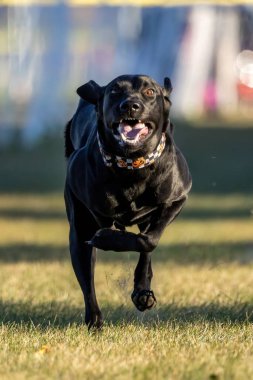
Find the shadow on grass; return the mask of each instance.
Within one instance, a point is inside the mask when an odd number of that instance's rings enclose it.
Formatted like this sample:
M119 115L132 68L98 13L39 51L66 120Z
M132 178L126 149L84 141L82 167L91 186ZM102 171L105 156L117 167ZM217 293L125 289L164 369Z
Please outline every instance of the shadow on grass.
M44 262L57 261L63 261L70 260L69 255L69 251L67 246L38 245L34 244L12 244L8 245L4 245L0 246L0 263L2 262L13 263L17 263L22 261L29 262L35 262L40 261Z
M29 209L23 209L9 208L7 209L0 209L0 212L1 218L10 219L21 219L26 218L24 219L45 220L49 220L53 219L62 220L67 220L66 214L64 210L63 211L53 210L36 210L28 208Z
M231 243L203 244L199 243L189 244L182 244L160 245L153 253L153 262L158 263L173 263L179 265L203 265L207 264L214 265L216 264L234 262L241 265L253 263L253 241L246 241L244 242L235 244ZM22 261L29 262L37 262L70 261L68 246L64 245L53 246L49 245L21 244L0 245L0 263L17 263ZM98 251L98 263L120 263L137 262L139 254L136 252L124 252L120 253L114 252L108 252Z
M201 243L164 245L160 244L152 254L152 263L163 263L181 265L217 265L223 263L236 263L240 265L246 265L253 262L253 241L246 241L239 243L225 243L207 244ZM138 253L131 252L121 253L100 251L99 253L98 260L104 263L117 262L137 261Z
M191 324L201 322L220 322L229 324L232 323L240 323L253 322L253 304L247 303L235 302L234 304L228 305L223 305L218 303L214 303L186 306L180 306L175 304L159 307L151 311L142 313L132 308L123 305L115 308L109 305L102 308L102 312L105 320L105 325L120 326L125 326L129 324L140 326L158 327L168 323L175 325ZM43 329L54 328L58 328L62 329L70 325L84 325L84 308L79 308L58 302L33 305L29 302L6 302L0 301L0 320L3 325L7 325L12 324L26 326L34 326Z
M192 209L184 209L180 215L180 219L197 219L201 220L220 219L231 219L229 218L243 219L247 220L247 218L251 218L252 221L253 219L252 210L249 208L245 207L235 208L231 208L226 210L222 210L218 208L215 208L215 204L212 209L204 210L206 209L199 209L196 208Z
M44 327L52 326L57 327L61 327L63 328L70 324L76 323L77 324L84 324L84 308L80 308L72 307L63 303L56 302L48 303L41 303L32 306L30 302L3 302L1 299L0 304L0 320L2 324L7 324L11 323L32 325Z
M163 306L159 306L151 311L141 312L122 306L115 309L107 307L102 310L106 322L110 323L114 325L127 323L140 324L151 326L158 326L165 323L185 324L197 322L213 322L236 323L253 322L253 303L234 302L233 304L228 305L224 305L220 303L206 303L199 305L191 305L183 306L173 303Z
M215 208L215 204L212 209L207 210L199 208L193 208L189 209L185 208L180 215L180 220L187 219L199 219L203 220L218 219L225 219L234 218L238 219L253 218L252 211L249 207L231 208L226 210L222 210L219 208ZM0 207L0 212L1 218L10 219L21 219L25 218L37 220L67 220L65 210L37 210L29 208L25 209L18 209L14 208L2 209Z

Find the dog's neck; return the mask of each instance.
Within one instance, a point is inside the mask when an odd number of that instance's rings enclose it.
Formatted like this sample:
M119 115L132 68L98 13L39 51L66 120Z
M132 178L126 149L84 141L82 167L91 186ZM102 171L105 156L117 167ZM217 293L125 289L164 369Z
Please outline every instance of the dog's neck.
M113 155L105 150L102 143L98 132L97 134L97 138L100 152L102 156L105 165L108 167L115 165L120 168L132 170L145 168L145 167L149 166L155 162L161 155L165 147L166 138L165 133L163 133L160 141L154 151L144 156L132 159L132 158L117 156L119 155Z

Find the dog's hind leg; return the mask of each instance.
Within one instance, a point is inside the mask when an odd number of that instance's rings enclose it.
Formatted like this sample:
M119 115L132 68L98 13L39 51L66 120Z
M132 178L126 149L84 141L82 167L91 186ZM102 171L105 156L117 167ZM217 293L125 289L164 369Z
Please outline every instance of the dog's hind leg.
M134 288L133 292L131 296L133 302L138 310L143 311L155 307L156 303L156 299L153 292L150 288L153 275L151 261L151 252L141 252L140 254L138 263L135 270L134 277ZM140 231L145 233L146 229L144 225L139 226Z
M69 236L70 244L70 251L73 268L81 288L83 292L85 305L85 322L89 328L100 328L102 325L102 315L97 302L95 290L94 277L94 273L96 258L96 248L88 245L84 243L91 238L99 227L88 209L80 202L74 196L70 189L66 185L65 192L65 199L67 212L70 225L70 232Z

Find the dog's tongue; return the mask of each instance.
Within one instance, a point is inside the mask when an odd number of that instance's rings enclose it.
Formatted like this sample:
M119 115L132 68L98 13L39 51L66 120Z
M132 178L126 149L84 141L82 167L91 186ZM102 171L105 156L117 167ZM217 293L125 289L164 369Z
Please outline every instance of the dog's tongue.
M127 122L123 122L119 124L119 132L124 135L127 139L136 139L137 137L140 138L146 136L148 133L148 127L143 123L137 123L133 126L130 126Z

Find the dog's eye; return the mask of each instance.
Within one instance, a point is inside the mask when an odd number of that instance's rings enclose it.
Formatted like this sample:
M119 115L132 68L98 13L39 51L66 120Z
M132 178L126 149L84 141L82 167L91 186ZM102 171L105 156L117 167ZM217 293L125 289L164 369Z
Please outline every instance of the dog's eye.
M153 96L155 94L155 90L153 88L149 88L145 90L145 95L149 96Z

